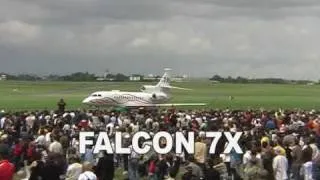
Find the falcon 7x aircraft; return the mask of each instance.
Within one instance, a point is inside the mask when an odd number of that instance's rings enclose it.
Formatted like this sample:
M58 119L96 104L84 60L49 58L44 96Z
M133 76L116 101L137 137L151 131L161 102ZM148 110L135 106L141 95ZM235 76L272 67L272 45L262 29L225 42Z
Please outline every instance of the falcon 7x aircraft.
M100 107L104 106L129 107L151 107L172 106L203 106L207 104L203 103L185 103L171 104L167 104L170 100L172 98L170 92L171 89L190 90L185 88L175 87L170 85L170 77L169 72L171 69L166 68L164 74L160 80L156 85L143 85L140 90L142 92L129 92L117 90L105 91L101 91L95 92L90 95L82 101L83 104L91 106Z

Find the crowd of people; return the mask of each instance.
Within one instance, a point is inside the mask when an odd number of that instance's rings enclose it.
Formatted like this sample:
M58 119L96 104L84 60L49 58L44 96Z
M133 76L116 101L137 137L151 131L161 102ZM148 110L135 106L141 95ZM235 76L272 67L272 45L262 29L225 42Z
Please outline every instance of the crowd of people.
M173 108L163 109L147 109L143 108L127 111L87 110L65 111L62 106L58 111L9 112L1 111L0 116L0 180L24 179L37 180L57 180L61 179L72 180L106 180L119 179L138 180L142 179L155 180L171 180L175 179L190 180L224 180L229 179L258 180L262 179L275 180L320 180L320 112L315 111L291 110L252 110L242 111L223 109L225 110L178 110ZM145 154L138 154L133 151L128 155L123 154L93 153L94 146L87 146L85 154L79 154L79 135L81 131L107 132L112 144L114 141L114 133L121 130L123 137L123 146L131 148L131 138L137 131L144 131L149 133L151 137L159 131L165 131L173 134L178 131L185 133L191 131L196 133L195 153L190 154L185 150L180 155L173 152L166 154L158 154L152 150ZM223 154L228 141L224 136L219 140L214 154L208 153L213 139L204 136L206 131L225 132L243 132L239 141L243 154L236 153L234 149L228 154ZM139 143L141 147L152 142L152 139L142 139ZM167 142L161 138L160 145L165 146Z

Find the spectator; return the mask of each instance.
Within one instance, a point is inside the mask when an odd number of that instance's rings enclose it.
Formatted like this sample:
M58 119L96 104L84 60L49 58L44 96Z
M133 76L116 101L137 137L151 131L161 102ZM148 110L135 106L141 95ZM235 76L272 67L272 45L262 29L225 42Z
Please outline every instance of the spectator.
M96 174L99 180L113 180L114 176L114 159L113 154L107 154L105 151L103 155L101 158L100 157L96 168Z
M39 135L35 141L35 143L38 145L42 145L43 147L46 143L45 134L45 130L44 129L40 129Z
M276 156L273 160L273 168L274 176L276 180L280 179L283 180L287 180L288 178L287 169L288 171L288 161L286 157L282 154L282 150L279 148L275 148L275 152Z
M202 170L195 162L194 158L191 155L188 160L187 164L185 168L186 170L186 174L190 174L189 173L191 169L192 175L192 176L196 178L197 179L204 178L204 175Z
M299 146L299 141L297 138L295 141L295 145L293 146L291 154L292 156L292 166L293 180L299 180L300 178L300 169L303 162L302 161L302 149L300 145Z
M73 156L69 157L69 165L67 169L66 176L66 180L77 180L80 175L82 172L82 164L80 164L80 158L76 155L71 155Z
M128 158L128 167L129 179L132 180L139 180L139 173L138 169L139 165L139 160L140 158L138 154L134 151L133 150L132 145L130 145L129 148L131 149L131 153Z
M83 165L83 173L81 173L78 179L79 180L97 180L97 177L93 171L93 165L89 162L84 162Z
M63 154L63 148L60 142L59 141L59 137L56 135L54 135L54 142L52 142L49 146L49 152L54 153Z
M35 158L33 162L31 163L30 168L30 172L31 170L29 180L33 180L44 179L45 175L46 172L44 171L45 167L45 162L41 160L41 154L39 153L37 153Z
M9 146L5 144L0 144L0 179L3 180L12 180L14 175L15 169L14 165L13 164L9 162L8 158L9 154Z
M66 104L63 98L62 97L58 103L57 102L59 112L62 113L66 112L65 111L65 108Z
M302 166L300 170L300 174L303 179L306 180L314 180L312 176L312 159L313 149L309 146L307 146L302 152L303 165Z
M254 179L258 180L263 179L263 177L267 175L267 173L262 167L260 163L258 158L256 156L252 156L252 157L247 164L244 170L244 180L254 180Z
M207 165L208 167L206 171L205 178L205 179L209 180L213 179L212 180L214 179L215 180L220 180L220 176L219 172L215 169L213 168L214 164L213 159L208 159L207 161Z
M217 175L215 171L219 172L221 179L227 179L229 167L234 179L246 178L255 178L278 179L292 174L295 179L299 178L302 163L308 171L302 171L310 177L310 162L312 169L312 179L319 179L320 165L319 140L319 122L315 117L320 115L320 112L294 111L267 111L251 110L247 111L215 110L190 110L160 109L156 112L144 109L138 111L132 110L125 112L116 112L100 110L87 110L67 111L63 113L50 111L18 112L9 112L1 116L3 125L0 134L0 141L10 148L9 158L16 166L17 171L22 169L21 162L28 162L27 166L32 165L31 175L41 174L42 179L56 180L65 177L71 179L75 176L80 176L80 164L88 160L94 167L97 178L113 178L135 179L176 178L179 171L184 173L182 179L199 179L202 173L203 178ZM172 134L178 131L185 134L189 131L196 132L195 154L189 154L184 149L181 154L177 155L173 152L163 155L158 154L152 149L148 154L140 155L133 152L127 155L116 155L112 158L94 156L92 146L87 146L85 155L79 153L79 131L107 131L113 147L115 138L115 132L123 132L124 141L123 147L129 147L134 133L138 131L144 131L149 133L152 138L159 131L167 131ZM238 154L233 150L227 154L223 154L228 141L224 136L218 141L215 154L209 154L209 149L212 139L207 139L203 136L205 131L221 131L244 132L238 143L245 154ZM302 162L302 149L312 148L312 160L306 162ZM116 177L115 170L111 164L124 170L125 177ZM139 141L139 146L152 145L153 138ZM212 159L214 163L210 165L205 163L206 158ZM166 146L166 141L161 138L161 147ZM81 157L81 161L71 159L75 156ZM266 169L268 176L263 176ZM96 136L90 140L96 141ZM290 169L287 165L292 164ZM254 172L259 173L256 177Z
M195 144L195 152L194 157L195 161L201 168L204 173L205 170L205 163L207 155L207 146L203 141L203 137L198 136L200 137L197 138L197 142Z

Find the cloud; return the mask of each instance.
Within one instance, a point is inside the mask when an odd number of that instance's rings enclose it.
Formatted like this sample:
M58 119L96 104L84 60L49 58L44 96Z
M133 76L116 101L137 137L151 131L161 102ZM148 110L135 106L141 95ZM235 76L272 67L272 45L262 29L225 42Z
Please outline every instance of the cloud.
M46 74L53 72L64 73L86 70L96 73L102 72L107 68L116 72L121 71L128 73L161 73L163 67L172 67L177 74L188 74L196 76L210 76L216 73L223 75L266 77L271 76L300 79L300 78L319 79L317 70L320 66L318 49L320 45L320 1L312 0L272 0L267 2L262 0L200 0L196 1L186 0L165 0L161 1L139 0L34 0L4 0L0 9L0 62L6 61L0 65L0 71L19 72L36 72Z
M141 47L146 46L151 42L146 38L135 38L129 45L133 46L134 47Z
M278 8L291 7L303 7L307 6L307 7L311 6L318 5L320 4L319 1L315 0L271 0L267 1L261 0L236 0L238 1L232 0L222 0L224 1L218 0L198 0L197 2L190 0L177 0L175 1L179 2L200 3L208 5L212 4L225 7L244 8L249 8L270 9Z
M39 35L40 31L39 27L29 24L23 22L17 21L13 20L15 21L11 21L0 23L0 41L16 43L28 41L34 39Z
M169 8L170 4L169 0L156 1L144 0L78 0L80 1L72 0L57 0L53 1L49 0L32 0L28 1L22 0L15 0L17 4L20 4L22 10L26 11L27 9L22 6L26 6L30 9L37 9L37 12L44 16L33 16L29 18L30 21L43 23L49 25L75 25L86 23L96 23L108 21L144 20L165 19L171 16L171 13Z

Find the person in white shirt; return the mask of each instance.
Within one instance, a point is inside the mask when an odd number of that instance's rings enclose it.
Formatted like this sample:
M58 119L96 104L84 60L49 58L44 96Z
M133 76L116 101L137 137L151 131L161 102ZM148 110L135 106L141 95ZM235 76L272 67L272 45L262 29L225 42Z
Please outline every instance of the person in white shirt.
M129 125L130 125L131 122L130 119L126 118L123 120L123 125L126 125L124 126Z
M78 180L97 180L97 176L96 176L94 172L93 174L93 165L89 162L84 162L82 166L83 166L83 173L80 174L78 178Z
M69 165L67 169L66 178L66 180L74 180L78 179L80 175L82 172L82 164L80 164L80 158L75 155L74 155L70 157L69 158Z
M49 151L54 153L63 154L63 148L61 144L58 140L58 137L54 137L54 142L52 142L49 146Z
M52 141L51 136L51 129L48 129L48 131L45 136L46 145L49 146L50 145Z
M312 174L312 167L313 163L312 162L313 150L311 146L307 146L303 151L302 153L303 161L304 163L300 169L300 176L303 177L304 180L314 180Z
M0 121L0 128L3 129L4 129L4 126L7 118L6 117L2 117Z
M109 137L110 136L113 134L114 130L114 123L111 122L106 125L106 129L108 133Z
M131 151L131 153L128 157L128 175L130 180L136 180L140 179L138 169L139 165L138 161L139 163L139 154L136 153L133 149L132 145L129 146L129 147Z
M251 150L247 150L244 155L243 158L243 165L246 166L250 161L252 159L256 158L259 162L260 164L261 160L261 154L256 152L258 151L254 148Z
M310 146L312 149L312 160L313 160L318 156L319 150L317 146L315 137L313 136L311 136L310 139Z
M278 180L288 180L288 173L287 175L288 167L288 161L286 157L282 155L281 154L281 149L279 148L277 148L275 149L276 157L274 157L272 167L273 165L273 170L275 179Z
M27 124L28 131L33 128L35 120L36 120L36 117L35 116L31 114L30 116L29 114L28 118L27 116L25 120L26 120L26 124Z
M40 131L40 135L36 138L35 143L36 141L36 144L45 146L46 144L45 132L42 128Z
M116 123L117 119L115 116L112 116L110 119L110 120L114 125Z
M130 125L132 129L132 133L135 133L139 131L139 124L137 121L136 124L132 123Z
M159 129L159 122L155 121L154 123L153 121L152 128L153 130L157 132Z
M118 126L122 126L123 122L122 119L123 118L119 116L117 119L117 124Z
M93 127L100 127L101 123L100 119L99 118L99 117L94 115L93 117L92 115L92 121Z
M65 131L69 131L71 128L72 127L68 124L65 124L63 127L64 132Z
M151 128L153 121L153 119L151 118L147 118L145 122L145 125L149 128Z

